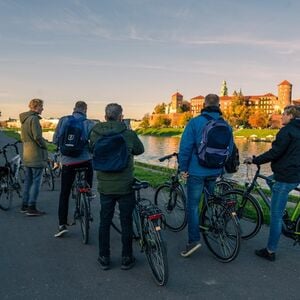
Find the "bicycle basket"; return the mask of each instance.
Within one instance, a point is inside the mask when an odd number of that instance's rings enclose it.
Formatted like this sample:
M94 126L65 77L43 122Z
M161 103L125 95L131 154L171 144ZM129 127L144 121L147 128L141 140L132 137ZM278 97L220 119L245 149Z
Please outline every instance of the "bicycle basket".
M8 175L9 173L9 168L5 166L0 166L0 178L1 178Z

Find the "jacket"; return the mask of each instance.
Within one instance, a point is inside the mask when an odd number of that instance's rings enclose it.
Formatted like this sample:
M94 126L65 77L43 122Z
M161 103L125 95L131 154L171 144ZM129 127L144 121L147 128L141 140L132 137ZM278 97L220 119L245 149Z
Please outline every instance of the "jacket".
M19 115L20 120L21 124L21 139L23 143L23 162L24 166L29 167L38 168L42 168L47 166L48 155L46 142L42 135L42 131L41 126L39 121L41 118L37 112L31 111L27 111L29 112L24 112Z
M271 149L260 155L256 157L253 157L253 163L260 165L266 163L271 162L271 168L274 174L274 179L280 182L295 183L300 182L300 118L296 119L293 119L285 126L281 128L276 136L276 138L272 145Z
M82 153L77 157L73 157L62 155L61 156L61 163L64 165L68 165L80 163L86 161L91 160L91 154L89 149L88 140L89 134L91 130L95 123L91 120L87 119L85 114L80 112L75 112L72 114L76 119L84 117L85 119L83 122L84 133L83 133L85 138L87 142L83 149ZM61 118L60 118L59 122L56 128L55 132L53 136L53 143L59 146L59 140L64 131L69 116L65 116Z
M182 135L180 143L179 152L179 163L180 171L187 172L191 175L203 177L204 176L218 176L222 172L222 168L207 168L199 164L197 156L197 146L201 143L202 131L208 120L202 115L206 114L210 116L215 119L218 119L222 114L218 107L207 107L202 110L200 115L191 119L187 125ZM230 151L232 151L233 143L233 137L229 147Z
M142 154L144 151L144 147L142 143L135 132L126 128L126 126L123 122L115 121L109 121L97 124L96 124L91 131L90 136L90 146L93 150L94 145L99 138L104 134L115 133L119 133L124 131L122 134L127 144L130 155L128 166L120 172L107 172L97 171L98 189L99 193L110 195L122 195L132 192L132 188L131 187L134 181L134 163L133 156Z

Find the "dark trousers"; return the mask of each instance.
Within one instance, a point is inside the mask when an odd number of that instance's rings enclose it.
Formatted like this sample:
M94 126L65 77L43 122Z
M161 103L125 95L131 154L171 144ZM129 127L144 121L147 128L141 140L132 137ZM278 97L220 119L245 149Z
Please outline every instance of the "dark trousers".
M123 195L108 195L100 194L100 200L101 206L100 215L99 238L99 255L101 256L110 257L110 228L112 220L114 213L116 202L118 202L120 214L120 219L122 231L122 256L132 256L132 214L135 204L134 193Z
M59 201L59 207L58 211L59 221L59 225L67 225L69 202L69 198L72 186L75 179L76 171L75 169L81 167L87 167L88 169L86 172L86 180L90 187L92 187L93 177L93 170L91 161L87 161L82 163L71 165L63 165L62 167L61 182L61 189Z

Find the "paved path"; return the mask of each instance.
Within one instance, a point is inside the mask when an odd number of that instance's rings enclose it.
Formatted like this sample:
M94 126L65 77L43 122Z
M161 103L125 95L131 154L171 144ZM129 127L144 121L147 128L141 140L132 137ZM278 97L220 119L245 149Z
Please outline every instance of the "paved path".
M98 200L93 201L94 222L91 229L91 240L89 246L81 243L79 225L70 227L70 232L65 238L57 239L53 237L57 225L58 187L51 193L43 190L40 195L39 207L48 213L42 217L27 217L18 212L20 200L14 198L13 209L7 212L0 211L0 299L201 299L300 299L299 291L300 277L300 246L293 247L292 241L283 237L280 242L280 248L277 261L272 263L259 258L252 255L255 249L264 246L267 236L267 227L264 227L258 236L249 241L243 241L240 253L236 260L227 264L220 263L214 258L205 245L191 257L187 259L181 258L179 254L186 241L186 231L178 233L164 232L164 236L168 246L170 276L167 287L157 287L152 279L144 254L139 252L135 244L135 254L137 258L137 264L132 270L126 271L120 270L120 237L113 229L111 233L112 269L107 271L102 271L96 263L98 249L97 240L97 232L99 221L99 204Z

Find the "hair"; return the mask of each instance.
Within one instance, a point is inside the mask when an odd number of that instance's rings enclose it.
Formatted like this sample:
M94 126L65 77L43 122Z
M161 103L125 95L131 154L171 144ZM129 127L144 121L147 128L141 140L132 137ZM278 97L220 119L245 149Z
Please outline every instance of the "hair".
M32 108L32 110L37 108L39 106L43 106L44 101L40 99L35 98L35 99L30 100L29 105L28 105L31 110Z
M300 106L293 105L289 105L284 108L284 113L289 114L287 115L292 115L294 119L295 118L300 118Z
M205 103L205 107L214 106L218 107L220 102L219 96L215 94L210 94L206 95L204 103Z
M78 101L75 103L74 112L86 112L87 110L87 104L83 101Z
M106 120L111 121L117 121L120 117L121 116L123 111L122 106L116 103L111 103L106 106L105 111Z

